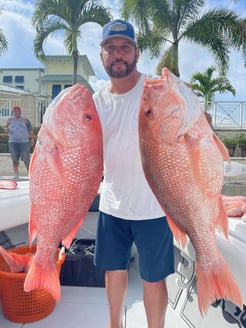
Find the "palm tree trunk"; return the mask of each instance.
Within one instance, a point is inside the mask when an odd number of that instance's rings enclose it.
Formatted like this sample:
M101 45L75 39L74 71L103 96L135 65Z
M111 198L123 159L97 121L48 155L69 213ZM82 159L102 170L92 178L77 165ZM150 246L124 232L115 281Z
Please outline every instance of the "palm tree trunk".
M78 62L78 50L74 50L72 54L73 58L73 85L77 83L77 78Z
M162 70L164 67L168 67L168 68L172 73L178 77L180 76L179 68L178 55L178 42L174 42L170 48L166 50L159 63L157 67L157 74L161 75Z

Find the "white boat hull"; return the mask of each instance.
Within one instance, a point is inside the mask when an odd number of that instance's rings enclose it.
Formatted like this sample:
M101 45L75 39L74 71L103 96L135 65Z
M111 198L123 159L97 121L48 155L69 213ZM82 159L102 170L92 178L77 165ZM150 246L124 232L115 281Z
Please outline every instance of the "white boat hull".
M242 311L229 302L219 301L215 304L211 306L206 316L202 318L199 311L196 290L195 263L195 252L190 242L185 249L180 249L175 243L175 249L176 273L167 279L169 298L169 303L166 322L166 327L195 328L206 328L210 327L225 328L230 328L234 327L246 328L246 308ZM0 210L1 214L0 225L0 231L6 230L13 240L13 244L21 242L28 243L28 238L27 225L29 218L29 181L18 182L18 188L15 190L0 190ZM223 255L230 267L241 290L243 298L244 304L246 303L246 223L239 218L229 218L229 242L221 235L217 233L217 239L218 245ZM141 280L132 276L129 280L129 293L126 301L127 311L126 328L143 328L147 327L141 293ZM98 212L89 212L85 221L79 232L80 238L83 233L90 233L90 238L95 236L97 218ZM135 259L130 272L137 272L138 268L137 253ZM0 314L0 327L5 319ZM91 325L88 320L88 327L95 328L99 328ZM141 326L135 324L141 321Z
M8 190L0 189L0 210L1 214L0 225L0 231L6 230L11 228L16 227L28 222L29 218L29 209L30 205L29 192L29 181L18 181L16 190Z

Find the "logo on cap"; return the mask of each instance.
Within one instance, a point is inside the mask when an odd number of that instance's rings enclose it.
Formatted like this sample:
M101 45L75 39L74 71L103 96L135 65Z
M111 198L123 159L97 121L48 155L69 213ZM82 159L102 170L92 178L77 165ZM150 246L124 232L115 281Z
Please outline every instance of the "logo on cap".
M113 31L117 31L115 32L119 31L123 31L127 30L127 25L119 22L117 22L110 26L110 30Z

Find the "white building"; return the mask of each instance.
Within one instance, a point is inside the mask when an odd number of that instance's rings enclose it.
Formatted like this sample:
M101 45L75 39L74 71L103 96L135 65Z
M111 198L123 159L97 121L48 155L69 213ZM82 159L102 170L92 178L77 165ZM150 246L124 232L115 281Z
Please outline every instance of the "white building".
M23 115L30 119L34 127L35 126L39 126L42 122L42 117L49 102L62 90L72 85L73 77L73 61L72 56L62 56L46 56L42 61L44 67L34 68L0 68L0 125L3 126L10 115L12 115L12 109L14 105L18 105L22 107ZM93 91L88 81L90 76L95 76L94 71L86 55L80 55L78 58L78 66L77 79L78 83L84 84L92 93Z
M11 87L17 88L33 94L34 95L41 95L41 89L40 78L44 75L45 69L43 68L3 68L5 69L0 69L0 84Z

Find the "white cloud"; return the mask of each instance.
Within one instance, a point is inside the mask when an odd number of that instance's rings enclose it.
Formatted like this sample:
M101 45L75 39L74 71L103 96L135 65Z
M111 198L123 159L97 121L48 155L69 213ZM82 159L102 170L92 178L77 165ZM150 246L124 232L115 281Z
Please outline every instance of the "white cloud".
M13 12L19 13L23 13L21 14L25 17L31 17L33 13L33 1L11 0L6 0L1 2L1 11L4 12L10 12L15 13Z
M35 32L31 22L34 9L34 0L3 0L1 4L0 26L8 40L9 44L8 51L1 55L1 68L11 67L15 68L22 67L41 67L42 65L35 57L33 51L33 40ZM95 89L102 85L108 78L102 66L99 54L100 50L99 42L100 44L102 30L100 26L96 24L89 23L83 26L79 43L79 48L80 54L86 54L96 74L96 78L91 82ZM212 56L206 49L189 43L181 43L179 51L180 70L181 78L186 81L190 81L191 75L197 71L202 72L215 62ZM235 99L230 93L222 96L218 95L217 99L246 100L245 88L246 74L242 54L234 51L230 57L231 62L229 71L227 76L237 92ZM63 42L63 36L56 33L53 37L49 37L44 47L45 54L66 54ZM208 6L215 7L219 5L235 10L244 17L246 11L245 0L235 2L231 0L210 0L206 2ZM138 65L139 70L147 74L155 74L158 59L150 59L149 54L145 52L141 54ZM121 0L104 0L103 5L109 8L115 18L119 17L117 11L113 8L120 8Z

